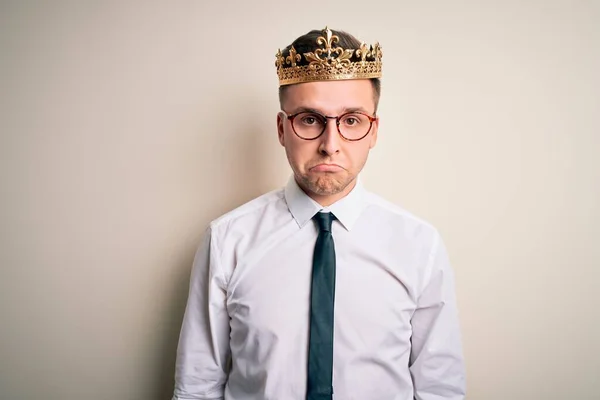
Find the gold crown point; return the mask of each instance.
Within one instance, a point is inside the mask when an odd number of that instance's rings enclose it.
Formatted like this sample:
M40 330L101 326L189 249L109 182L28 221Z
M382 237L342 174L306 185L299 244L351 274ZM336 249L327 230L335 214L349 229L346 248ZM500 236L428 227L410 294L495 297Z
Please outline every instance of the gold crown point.
M287 58L286 56L286 64L291 64L291 67L296 67L296 63L301 61L301 56L297 52L293 45L292 45L289 51L289 54Z
M278 69L278 70L283 67L284 59L283 55L282 54L281 49L278 49L277 53L276 54L276 58L275 65Z

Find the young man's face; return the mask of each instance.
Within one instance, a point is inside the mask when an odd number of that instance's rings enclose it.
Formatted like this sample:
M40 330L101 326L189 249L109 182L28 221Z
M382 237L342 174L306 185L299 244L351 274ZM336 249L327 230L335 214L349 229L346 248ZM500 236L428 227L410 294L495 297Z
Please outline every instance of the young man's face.
M356 177L366 162L369 151L377 143L378 119L373 122L369 132L362 140L348 141L339 135L334 118L327 120L326 128L321 136L313 140L304 140L295 134L290 121L283 112L279 112L277 119L279 141L285 148L289 162L299 185L314 199L325 206L345 196L354 186ZM375 110L374 90L370 81L365 79L321 82L312 82L293 85L287 88L283 99L282 110L289 115L309 109L326 116L339 116L350 110L359 110L373 117ZM315 121L309 118L306 123L310 124ZM355 122L351 118L347 124Z

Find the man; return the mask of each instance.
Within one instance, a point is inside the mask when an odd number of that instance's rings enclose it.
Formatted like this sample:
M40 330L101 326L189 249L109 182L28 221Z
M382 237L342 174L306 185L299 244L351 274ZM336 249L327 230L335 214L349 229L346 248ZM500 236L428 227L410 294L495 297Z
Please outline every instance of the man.
M464 370L452 272L441 237L432 226L365 190L357 178L377 140L379 120L376 114L380 84L382 54L379 45L366 46L347 33L327 30L308 32L275 56L279 79L281 111L277 116L278 138L286 152L293 174L286 187L259 197L213 221L195 257L188 300L178 350L174 399L283 400L413 400L464 399L465 390Z

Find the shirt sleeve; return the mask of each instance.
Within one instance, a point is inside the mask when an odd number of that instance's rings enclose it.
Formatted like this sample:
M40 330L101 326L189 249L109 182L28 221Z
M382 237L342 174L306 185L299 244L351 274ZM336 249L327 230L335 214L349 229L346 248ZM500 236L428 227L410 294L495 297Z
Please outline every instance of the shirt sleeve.
M419 296L416 310L411 320L412 330L412 345L410 361L410 371L413 382L415 400L464 400L466 390L465 383L465 373L461 339L456 301L453 270L450 265L445 247L440 237L436 234L426 271L428 278L424 280L425 284Z
M219 263L219 248L212 231L209 227L202 243L197 250L193 264L188 298L178 345L175 378L175 384L173 400L222 400L224 396L224 388L228 377L230 352L229 341L230 333L229 317L226 306L226 281Z

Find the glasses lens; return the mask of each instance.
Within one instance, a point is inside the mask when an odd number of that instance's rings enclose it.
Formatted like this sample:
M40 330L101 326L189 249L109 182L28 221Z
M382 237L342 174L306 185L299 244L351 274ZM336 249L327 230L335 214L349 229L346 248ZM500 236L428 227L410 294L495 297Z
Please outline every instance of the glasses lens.
M353 140L360 139L366 135L369 131L371 127L371 123L370 119L366 115L359 113L347 113L340 117L339 129L341 134L348 139Z
M297 135L303 138L308 139L313 139L319 136L324 130L326 121L324 117L318 114L308 112L304 112L299 114L294 118L293 123L293 128Z

